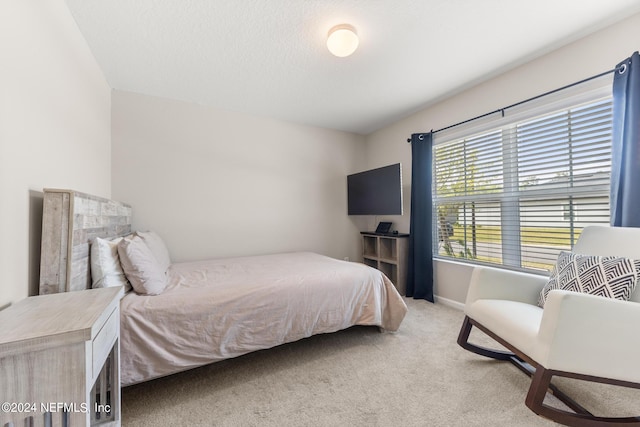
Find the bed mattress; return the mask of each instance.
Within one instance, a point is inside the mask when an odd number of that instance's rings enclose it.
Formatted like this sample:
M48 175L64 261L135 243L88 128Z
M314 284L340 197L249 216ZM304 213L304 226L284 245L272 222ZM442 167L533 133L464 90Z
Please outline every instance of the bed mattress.
M174 264L169 269L169 286L161 295L143 296L130 292L121 300L121 377L123 386L159 377L322 333L334 332L356 325L375 325L387 331L397 331L408 309L389 279L379 271L362 264L338 260L313 253L294 253L220 259Z

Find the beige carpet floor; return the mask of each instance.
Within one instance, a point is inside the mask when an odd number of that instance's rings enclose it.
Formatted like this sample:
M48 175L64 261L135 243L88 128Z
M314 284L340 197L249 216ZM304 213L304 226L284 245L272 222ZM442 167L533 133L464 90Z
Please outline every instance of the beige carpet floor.
M536 415L525 406L524 402L530 379L510 363L494 361L465 351L455 343L463 316L462 312L440 304L432 304L421 300L405 299L410 311L397 333L382 333L372 327L356 327L336 333L321 335L152 381L124 388L122 392L122 417L124 426L436 426L550 426L555 424ZM596 415L640 416L640 391L570 380L556 384ZM489 343L483 335L473 332L472 339L479 343ZM551 404L560 404L551 396L546 399ZM611 363L616 363L614 352Z

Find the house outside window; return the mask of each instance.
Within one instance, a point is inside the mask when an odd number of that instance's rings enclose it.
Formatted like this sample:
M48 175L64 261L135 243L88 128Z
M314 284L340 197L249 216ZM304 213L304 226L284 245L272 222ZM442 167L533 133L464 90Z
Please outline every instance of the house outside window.
M453 136L436 136L433 152L434 164L434 253L436 257L465 262L494 265L512 269L543 272L552 268L560 251L571 250L585 225L609 225L609 184L610 180L612 103L610 95L601 88L576 95L559 102L539 103L534 107L522 110L513 116L486 122L474 128L460 130Z

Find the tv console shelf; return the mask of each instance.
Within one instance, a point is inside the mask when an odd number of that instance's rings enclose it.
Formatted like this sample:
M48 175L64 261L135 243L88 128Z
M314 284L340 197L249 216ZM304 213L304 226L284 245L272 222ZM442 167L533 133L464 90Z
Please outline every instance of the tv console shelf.
M409 234L397 233L389 233L361 232L363 240L363 263L379 270L385 274L394 284L401 295L406 295L406 286L408 243Z

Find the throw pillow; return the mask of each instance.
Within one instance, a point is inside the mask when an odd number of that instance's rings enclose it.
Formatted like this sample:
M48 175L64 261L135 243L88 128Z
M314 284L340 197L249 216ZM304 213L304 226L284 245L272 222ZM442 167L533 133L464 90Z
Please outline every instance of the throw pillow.
M541 291L538 306L543 307L550 291L556 289L574 291L623 300L628 300L637 283L640 272L640 261L623 257L586 255L563 251L559 255L556 263L552 270L548 283Z
M100 238L95 238L91 244L90 255L90 264L92 280L92 288L97 288L117 286L124 286L126 292L131 291L131 285L127 280L121 266L117 248L118 243L123 238L118 238L111 240Z
M137 231L135 234L140 237L149 248L158 262L160 267L163 272L166 272L171 264L171 262L168 250L164 242L160 236L156 233L152 231L144 232Z
M142 295L158 295L165 289L168 283L166 274L162 269L150 249L141 238L136 235L131 238L126 238L121 240L118 244L118 252L123 269L135 292Z

